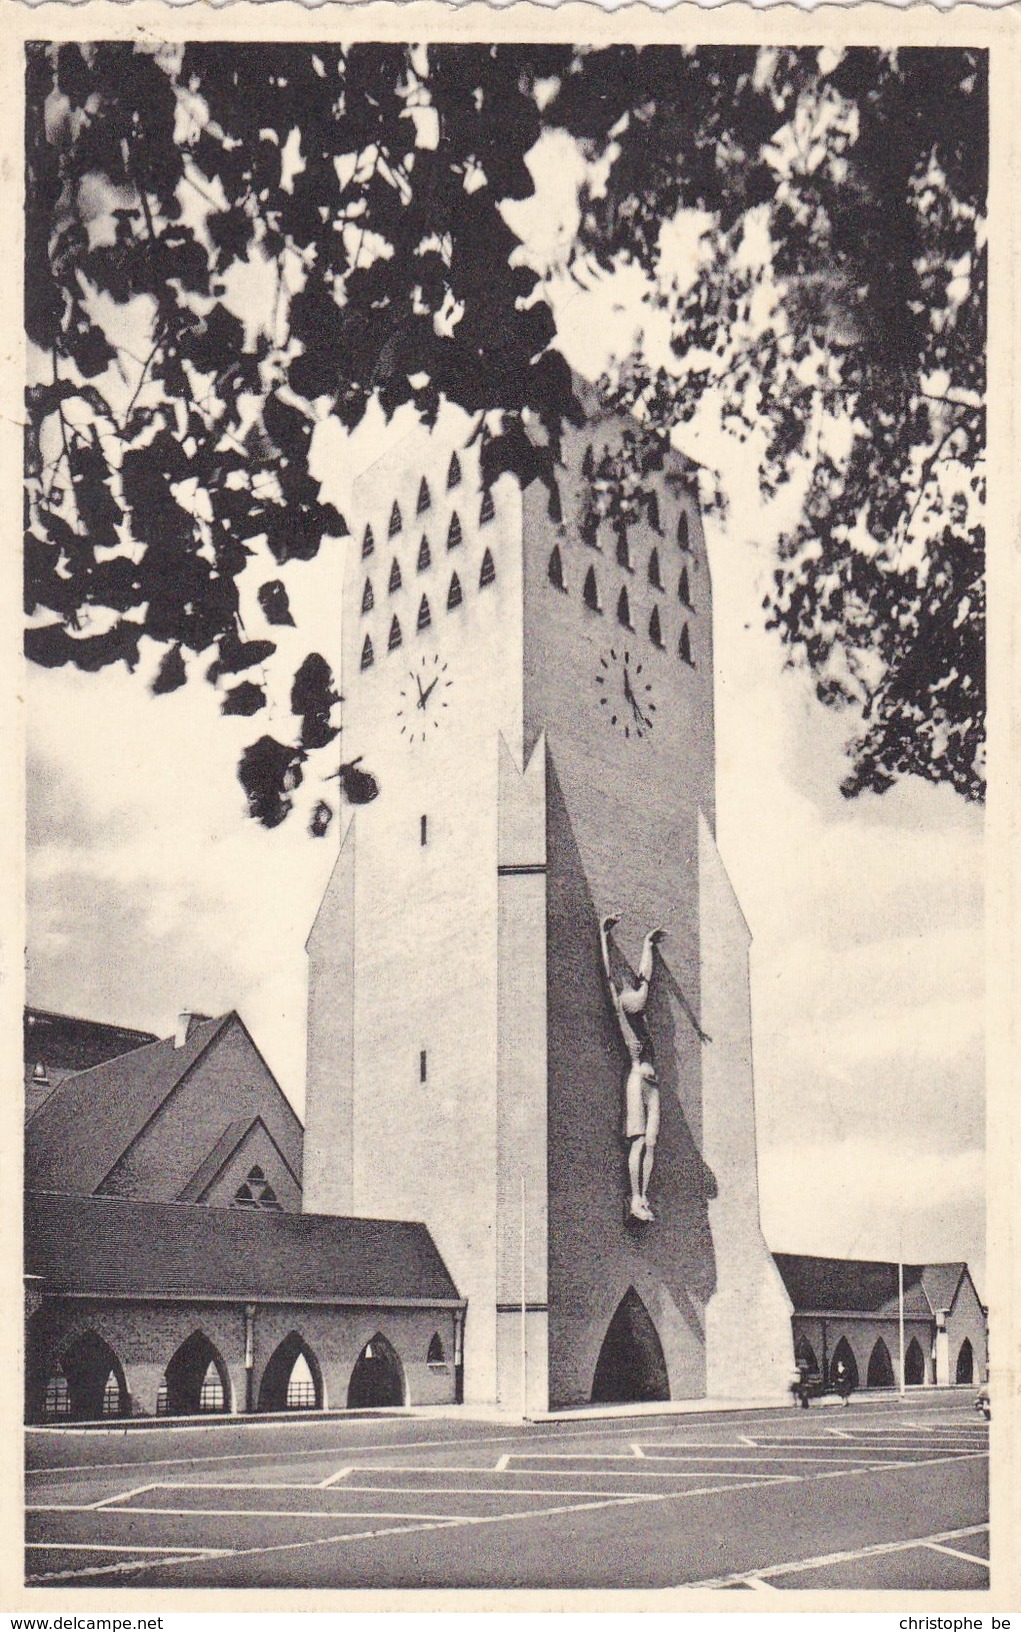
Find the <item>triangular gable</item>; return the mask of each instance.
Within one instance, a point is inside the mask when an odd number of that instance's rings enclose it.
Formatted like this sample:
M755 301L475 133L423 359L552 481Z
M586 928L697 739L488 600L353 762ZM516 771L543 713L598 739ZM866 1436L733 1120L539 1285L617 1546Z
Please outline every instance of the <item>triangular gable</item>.
M176 1199L182 1202L202 1202L209 1190L256 1128L263 1132L297 1187L301 1190L301 1178L294 1171L277 1141L261 1116L257 1115L248 1119L238 1119L229 1125Z

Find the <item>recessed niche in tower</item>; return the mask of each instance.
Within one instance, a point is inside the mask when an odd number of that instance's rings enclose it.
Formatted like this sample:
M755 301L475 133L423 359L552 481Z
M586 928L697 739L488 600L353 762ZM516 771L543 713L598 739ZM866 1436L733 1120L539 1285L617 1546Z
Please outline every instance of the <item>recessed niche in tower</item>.
M480 508L479 521L480 525L484 525L492 521L495 515L495 506L491 490L487 488L483 494Z
M459 517L456 511L452 513L447 536L447 547L449 551L462 543L462 529Z
M389 575L388 590L391 595L402 587L402 577L398 560L395 556L392 563Z
M363 645L361 654L360 665L362 671L373 665L374 657L372 644L370 636L366 635Z
M686 623L682 628L679 644L679 655L685 662L694 667L694 662L692 654L689 629Z
M690 608L691 606L689 576L687 568L685 566L681 571L678 589L678 597L682 604Z
M431 614L427 596L423 593L420 603L417 616L417 629L419 633L431 625Z
M374 596L371 581L367 578L364 585L361 606L362 613L366 614L372 610L374 606Z
M585 578L583 588L583 600L586 606L596 612L601 612L597 583L594 568L590 567Z
M402 519L400 509L396 499L392 508L388 530L388 537L392 538L398 534L402 528Z
M662 590L663 585L660 568L658 550L654 547L650 554L648 568L648 578L651 585L657 589Z
M494 583L496 575L494 560L491 551L487 548L484 553L481 565L479 583L480 589Z
M554 546L548 561L548 577L552 585L562 591L566 592L566 585L564 580L562 559L559 547Z
M677 541L679 546L685 550L689 548L689 527L687 511L683 510L679 513L677 532Z
M623 520L619 518L615 523L616 541L616 556L618 564L630 570L632 566L628 536L626 526Z
M402 635L398 618L395 614L391 623L388 640L388 650L393 651L402 645Z
M617 604L617 619L621 625L630 629L632 627L629 600L626 587L622 587Z
M420 543L417 560L417 571L421 572L428 569L431 564L431 552L427 536L423 533Z
M461 584L456 570L452 575L447 598L447 610L450 611L461 605L463 598Z
M649 627L649 634L651 639L656 646L662 648L664 643L661 628L658 608L654 607L650 618Z
M362 552L362 559L371 556L374 550L374 538L371 524L367 524L363 535Z
M416 507L416 514L420 515L429 509L431 505L431 497L428 483L424 475L421 480Z
M458 456L455 451L452 455L448 469L447 482L447 487L448 491L460 484L462 477L461 468Z

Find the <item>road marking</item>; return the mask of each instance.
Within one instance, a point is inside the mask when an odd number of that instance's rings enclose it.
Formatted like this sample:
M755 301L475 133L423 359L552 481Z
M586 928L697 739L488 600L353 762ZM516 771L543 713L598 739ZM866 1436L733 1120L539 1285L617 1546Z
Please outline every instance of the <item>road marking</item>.
M102 1552L189 1555L198 1553L211 1556L223 1556L229 1554L233 1549L208 1547L204 1544L158 1545L149 1545L142 1543L120 1544L93 1542L48 1541L26 1541L24 1545L26 1550Z
M738 1442L747 1447L755 1448L757 1442L749 1436L741 1434L742 1435L738 1435Z
M95 1502L89 1505L96 1511L107 1507L111 1504L128 1500L134 1496L144 1494L151 1490L159 1488L156 1484L151 1483L125 1491L120 1492Z
M988 1571L990 1567L990 1561L972 1553L936 1542L928 1541L923 1544L927 1549L952 1556L978 1565Z
M988 1522L961 1529L937 1534L928 1537L904 1539L894 1542L875 1544L859 1549L814 1556L770 1566L751 1572L740 1572L699 1582L680 1583L681 1587L692 1589L731 1586L738 1584L754 1585L759 1581L767 1582L774 1578L844 1563L925 1547L938 1548L938 1544L988 1531Z
M749 1588L759 1591L779 1591L771 1583L757 1576L753 1576L748 1578L747 1584Z
M839 1438L843 1440L854 1440L854 1435L843 1430L832 1427L826 1427L822 1431L831 1436Z
M285 1488L312 1488L327 1489L334 1485L354 1471L352 1466L344 1466L315 1486L289 1486ZM268 1486L252 1486L248 1488L271 1488ZM219 1487L211 1485L207 1488L219 1488ZM168 1486L165 1488L174 1488Z
M511 1459L510 1453L504 1453L497 1461L494 1467L493 1471L498 1473L506 1470Z
M631 1449L633 1457L640 1459L645 1459L646 1453L642 1446L638 1443L632 1441Z
M183 1550L177 1558L153 1557L149 1559L135 1558L121 1563L95 1566L82 1569L45 1572L33 1575L26 1575L26 1585L41 1585L47 1583L121 1574L166 1566L170 1564L187 1564L193 1562L202 1562L229 1555L230 1550L212 1550L196 1547L189 1550Z

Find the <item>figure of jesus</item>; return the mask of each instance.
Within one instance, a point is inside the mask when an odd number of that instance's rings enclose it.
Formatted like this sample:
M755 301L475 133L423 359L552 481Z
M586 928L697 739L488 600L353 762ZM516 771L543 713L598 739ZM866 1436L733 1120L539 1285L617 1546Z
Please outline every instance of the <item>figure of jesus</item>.
M604 971L615 1014L630 1063L625 1089L624 1133L629 1146L628 1168L631 1191L628 1215L643 1222L652 1222L655 1216L649 1203L648 1193L660 1120L660 1092L647 1033L641 1021L648 999L656 946L665 933L657 928L646 935L639 964L637 985L632 987L618 986L612 976L608 936L618 921L618 916L608 915L601 920L600 941Z

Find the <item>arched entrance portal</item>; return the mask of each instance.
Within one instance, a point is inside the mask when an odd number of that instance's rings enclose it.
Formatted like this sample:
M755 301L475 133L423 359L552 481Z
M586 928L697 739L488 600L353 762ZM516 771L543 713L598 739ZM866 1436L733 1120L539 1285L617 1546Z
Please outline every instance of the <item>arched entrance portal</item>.
M830 1363L830 1385L834 1386L836 1378L840 1375L839 1366L843 1362L843 1386L850 1391L858 1389L860 1379L857 1365L853 1351L846 1337L841 1337L833 1352Z
M917 1339L913 1337L908 1347L905 1359L905 1384L912 1386L922 1385L925 1381L925 1363L922 1349Z
M880 1337L875 1344L868 1363L867 1380L867 1388L893 1388L895 1384L892 1362L889 1350L884 1340Z
M633 1287L629 1287L609 1324L596 1365L591 1394L592 1403L662 1402L670 1399L669 1379L662 1347L655 1327L643 1302Z
M795 1346L795 1362L799 1369L803 1368L810 1374L817 1374L820 1370L816 1354L809 1340L802 1333L799 1337Z
M61 1354L52 1377L47 1380L47 1404L53 1403L53 1414L77 1420L86 1420L127 1415L129 1411L129 1398L123 1371L114 1351L95 1331L89 1330L73 1341Z
M203 1332L195 1331L179 1348L167 1366L165 1376L166 1397L165 1414L172 1415L220 1414L229 1410L230 1394L228 1374L221 1356Z
M357 1360L350 1379L347 1403L348 1409L361 1409L400 1406L406 1403L406 1389L403 1368L397 1353L383 1335L378 1332L366 1345Z
M265 1369L259 1391L258 1411L276 1411L307 1409L321 1409L323 1405L323 1391L320 1367L313 1352L296 1332L291 1332L275 1350Z
M969 1339L965 1338L959 1351L956 1369L956 1383L961 1384L972 1384L974 1376L974 1360L972 1346Z

